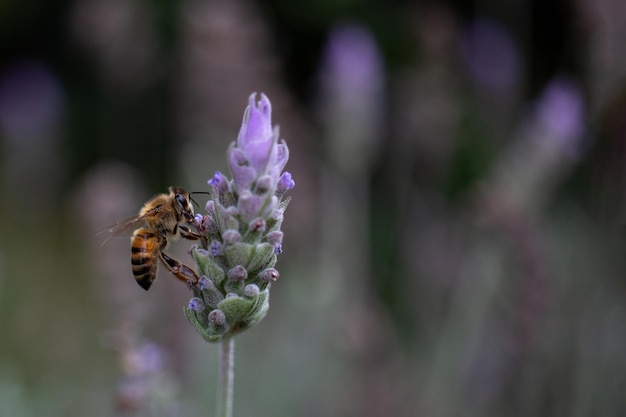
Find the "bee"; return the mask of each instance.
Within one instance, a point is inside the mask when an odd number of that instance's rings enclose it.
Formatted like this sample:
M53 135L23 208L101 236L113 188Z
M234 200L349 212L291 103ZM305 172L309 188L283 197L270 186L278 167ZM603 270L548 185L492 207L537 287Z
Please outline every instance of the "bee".
M108 229L111 234L109 238L135 227L131 240L131 262L133 274L139 286L146 290L150 288L156 277L158 260L179 280L190 285L196 285L199 279L194 270L169 256L164 251L169 242L180 237L191 240L196 240L202 237L188 227L194 218L191 194L179 187L169 187L167 194L163 193L155 196L145 203L138 214L122 221Z

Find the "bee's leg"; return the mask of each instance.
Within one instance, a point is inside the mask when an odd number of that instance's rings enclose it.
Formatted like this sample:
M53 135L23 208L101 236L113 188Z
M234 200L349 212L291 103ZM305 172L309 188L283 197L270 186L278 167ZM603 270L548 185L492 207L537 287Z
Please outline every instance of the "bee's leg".
M190 285L194 285L198 283L199 278L193 269L185 265L170 257L162 251L160 251L160 258L165 266L180 280Z
M179 225L178 228L180 230L180 234L183 238L191 240L197 240L202 238L202 236L196 232L192 231L191 229L186 226L183 225Z

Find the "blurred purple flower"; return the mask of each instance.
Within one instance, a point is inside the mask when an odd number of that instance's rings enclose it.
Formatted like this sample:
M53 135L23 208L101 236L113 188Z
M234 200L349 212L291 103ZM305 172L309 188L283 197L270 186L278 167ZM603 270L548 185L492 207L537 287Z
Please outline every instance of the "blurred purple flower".
M163 369L165 360L163 350L158 344L150 342L146 342L139 346L126 352L125 351L124 363L124 367L129 375L134 376L144 376L156 373Z
M537 104L536 110L539 121L548 131L551 138L564 147L566 152L577 153L578 141L584 130L584 102L580 89L572 82L563 78L556 78L550 82L543 92Z
M353 23L338 25L331 30L319 74L320 87L318 109L325 134L327 150L333 164L343 172L358 175L366 170L373 159L380 141L385 114L384 101L384 67L374 35L368 26ZM344 157L351 154L350 158Z
M325 63L326 67L323 73L333 85L329 88L350 92L361 92L380 88L382 81L382 61L379 54L376 42L370 31L363 27L356 25L345 25L334 29L329 40L326 51Z
M141 358L140 368L141 372L146 373L155 373L161 371L164 367L165 357L163 349L159 345L151 342L147 342L141 346L138 353Z
M0 75L0 127L10 139L18 140L34 138L49 130L60 122L64 108L64 91L56 75L45 64L35 61L23 61L15 64Z
M478 19L465 31L461 40L461 52L470 73L476 82L485 86L498 90L507 90L513 87L519 82L521 70L520 57L517 45L507 29L497 22L484 19Z

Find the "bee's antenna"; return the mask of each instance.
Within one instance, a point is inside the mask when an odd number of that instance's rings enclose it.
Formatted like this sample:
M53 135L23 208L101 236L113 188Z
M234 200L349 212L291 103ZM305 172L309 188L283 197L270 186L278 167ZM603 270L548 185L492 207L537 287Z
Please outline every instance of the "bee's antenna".
M197 194L204 194L209 195L212 193L208 192L198 191L200 192L191 192L189 193L189 197L192 203L199 207L199 205L195 199L193 199L192 195Z

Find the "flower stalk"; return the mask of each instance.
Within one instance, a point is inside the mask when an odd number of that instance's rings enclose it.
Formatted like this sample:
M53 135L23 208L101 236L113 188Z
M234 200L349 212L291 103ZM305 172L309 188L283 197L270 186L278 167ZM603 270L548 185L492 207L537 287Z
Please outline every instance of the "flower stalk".
M226 337L221 340L220 347L220 368L217 405L216 412L216 417L232 417L233 413L234 378L234 350L235 344L234 337Z

